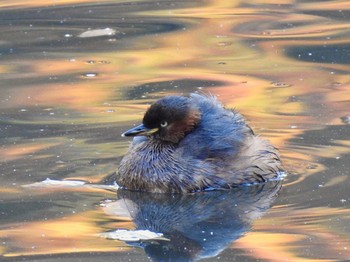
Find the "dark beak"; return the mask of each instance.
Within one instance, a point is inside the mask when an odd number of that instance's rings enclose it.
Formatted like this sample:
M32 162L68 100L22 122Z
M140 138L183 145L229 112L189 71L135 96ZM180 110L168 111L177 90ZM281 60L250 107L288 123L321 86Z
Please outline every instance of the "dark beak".
M135 127L125 132L121 135L122 137L139 136L149 136L158 131L160 129L156 128L150 129L145 127L142 123L141 125Z

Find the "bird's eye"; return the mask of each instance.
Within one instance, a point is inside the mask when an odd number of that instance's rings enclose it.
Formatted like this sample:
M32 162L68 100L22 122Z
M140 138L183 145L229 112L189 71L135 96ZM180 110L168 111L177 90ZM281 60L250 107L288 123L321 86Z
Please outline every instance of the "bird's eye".
M168 125L167 121L162 121L160 124L161 127L166 127Z

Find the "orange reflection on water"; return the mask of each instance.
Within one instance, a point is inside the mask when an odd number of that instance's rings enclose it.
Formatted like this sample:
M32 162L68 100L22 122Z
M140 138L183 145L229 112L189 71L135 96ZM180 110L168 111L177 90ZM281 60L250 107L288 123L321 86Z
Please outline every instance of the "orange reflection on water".
M214 83L211 87L191 86L189 92L198 90L215 95L228 107L235 108L246 116L256 132L271 140L280 149L287 169L298 173L288 175L285 187L299 184L308 176L317 174L328 167L316 162L321 158L332 158L349 153L349 141L335 141L332 147L299 146L289 147L288 141L303 135L306 130L324 128L324 123L340 125L340 117L349 114L348 102L350 95L350 79L347 73L330 74L331 70L342 72L350 69L348 65L305 61L299 60L286 52L291 48L343 44L350 41L347 35L349 23L340 20L302 13L306 10L345 10L350 8L346 1L330 1L302 4L289 0L277 1L252 0L249 5L242 1L212 0L190 8L176 8L164 10L128 11L129 16L146 18L153 17L178 24L181 29L157 34L147 33L124 39L117 33L116 46L114 51L80 52L77 58L69 61L67 53L56 58L32 60L20 59L0 68L0 72L13 74L13 78L22 78L24 83L29 80L28 84L6 90L12 98L9 104L2 103L1 108L40 106L61 108L87 113L78 120L90 124L129 121L140 121L147 106L156 97L182 92L181 86L175 90L169 83L179 80L200 81ZM350 257L349 251L345 249L350 241L348 236L344 234L328 220L329 216L348 218L348 211L328 208L296 210L286 206L282 211L271 213L272 219L265 218L256 222L253 232L238 240L233 246L244 250L254 258L280 262L284 258L294 261L318 261L321 256L325 257L323 261L332 261L331 256L346 260ZM8 256L95 251L115 251L117 247L125 246L121 242L102 239L97 235L106 228L133 227L130 221L118 222L112 219L102 226L98 224L101 219L96 211L90 211L56 219L4 225L0 231L0 237L11 243L12 247L0 246L0 253ZM57 145L53 143L34 144L25 142L20 145L9 146L0 150L0 162L18 160L33 153ZM37 7L96 2L85 0L39 1L7 1L0 3L2 8ZM153 88L150 92L151 98L129 97L129 91L133 91L135 87L167 81L169 85L162 89ZM95 142L84 153L82 143L76 149L81 156L71 162L87 159L95 160L94 148L99 146L105 158L108 147L101 142ZM328 180L325 186L341 185L348 178L344 175ZM111 158L125 151L128 146L125 142L117 149L108 150ZM102 176L89 170L90 181L99 182ZM310 247L316 250L313 257L303 252L303 247ZM15 190L1 188L0 192L15 195L19 193ZM30 81L40 77L50 79L34 85ZM84 179L83 173L75 174L73 169L70 178ZM118 44L131 47L118 49ZM88 63L94 61L107 61L107 63ZM298 221L312 221L308 225ZM54 168L50 166L47 171L51 173ZM325 251L324 256L316 253ZM68 112L66 116L69 122L70 117ZM81 39L82 46L85 40Z
M26 89L19 93L15 92L13 96L12 105L16 105L26 107L34 104L44 106L49 106L73 108L80 109L89 110L88 105L94 105L97 103L102 101L108 97L109 92L105 89L101 88L91 87L91 85L80 83L75 83L73 84L68 84L64 85L60 84L43 85L37 86L27 86Z
M57 143L39 144L35 144L31 143L29 144L9 145L0 149L0 162L12 161L34 153L57 145Z
M269 261L274 261L279 262L284 260L301 261L316 261L312 259L308 260L304 258L299 258L293 254L293 251L288 247L288 243L295 242L303 239L305 237L303 235L293 234L284 234L280 233L270 234L256 232L252 233L249 233L244 237L235 242L234 247L242 249L247 250L247 254L258 259L266 259Z
M71 4L85 3L92 2L94 1L89 0L54 0L56 1L48 0L33 1L27 0L18 0L14 1L10 0L2 0L0 4L1 9L2 8L14 8L33 7L42 7L53 6Z
M344 10L350 10L350 5L348 1L324 1L326 2L320 1L322 2L317 2L317 5L314 4L310 2L301 3L300 6L301 9L306 10L328 10L326 11L334 10L340 13Z
M53 220L47 220L30 222L18 224L12 224L0 230L0 238L5 239L7 243L12 243L8 250L6 247L2 247L3 250L2 255L9 257L10 256L31 255L46 254L50 251L50 254L101 251L99 252L115 251L122 246L124 251L129 249L122 242L116 241L109 241L99 236L101 229L96 224L98 219L93 211L86 212Z
M350 256L350 251L348 247L350 240L349 236L341 230L341 224L348 224L350 217L349 211L345 209L328 208L324 207L320 208L309 208L300 210L282 207L278 212L274 212L270 217L256 222L254 226L254 232L250 232L244 237L234 243L234 247L246 250L246 254L258 259L266 259L270 261L280 261L284 260L293 261L320 261L321 256L323 261L334 261L334 258L347 260ZM343 218L336 221L329 221L333 217L340 217ZM275 233L275 228L277 228L284 233ZM288 217L284 216L288 211Z

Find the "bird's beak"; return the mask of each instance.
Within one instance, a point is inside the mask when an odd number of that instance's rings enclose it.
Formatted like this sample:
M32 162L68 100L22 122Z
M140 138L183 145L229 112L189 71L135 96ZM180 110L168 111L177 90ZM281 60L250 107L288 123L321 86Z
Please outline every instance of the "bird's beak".
M159 129L160 128L155 128L151 129L147 128L142 124L141 124L125 132L121 135L122 137L137 136L149 136L158 131Z

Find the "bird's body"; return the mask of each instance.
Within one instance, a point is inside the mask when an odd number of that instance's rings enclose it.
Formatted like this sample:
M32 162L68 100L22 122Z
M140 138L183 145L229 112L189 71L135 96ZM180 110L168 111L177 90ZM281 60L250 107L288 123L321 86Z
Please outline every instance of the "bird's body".
M265 182L272 179L277 179L282 170L282 166L276 149L266 141L255 135L239 113L226 109L214 98L191 93L190 97L174 96L166 97L157 101L149 108L144 117L143 124L124 133L125 136L136 136L127 153L121 162L116 175L116 181L118 185L130 190L160 193L183 193L219 189L228 189L237 185Z

